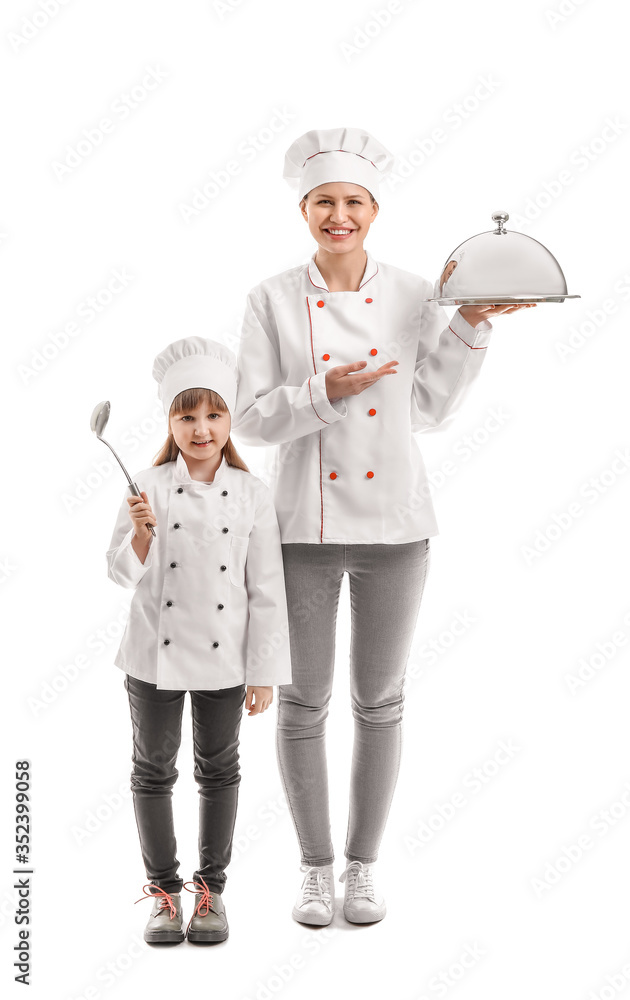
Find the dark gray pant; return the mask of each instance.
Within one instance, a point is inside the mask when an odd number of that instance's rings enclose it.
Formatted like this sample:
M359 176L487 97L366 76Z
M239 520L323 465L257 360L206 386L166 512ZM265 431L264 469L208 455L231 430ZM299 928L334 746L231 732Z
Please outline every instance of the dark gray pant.
M173 819L172 790L179 773L175 765L181 741L181 723L186 691L158 690L157 686L126 674L124 683L129 697L133 734L133 746L131 786L142 855L148 881L171 893L180 891L184 881L177 873L179 865ZM201 875L211 891L222 893L226 880L225 869L230 861L240 782L238 745L246 688L243 684L220 690L190 691L195 768L194 775L199 787L199 867L191 877L197 882Z
M302 865L329 865L334 859L330 820L325 735L335 659L335 634L338 603L344 571L348 573L351 609L350 696L354 733L345 852L348 861L376 862L398 775L401 757L405 673L430 559L430 541L426 539L402 544L286 543L282 545L289 620L293 683L278 687L277 759L300 849Z

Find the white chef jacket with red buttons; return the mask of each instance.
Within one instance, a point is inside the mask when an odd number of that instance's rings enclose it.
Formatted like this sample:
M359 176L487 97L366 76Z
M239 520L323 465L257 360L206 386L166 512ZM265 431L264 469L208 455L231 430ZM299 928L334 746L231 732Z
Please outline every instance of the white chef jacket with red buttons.
M274 484L274 501L283 543L405 543L439 534L426 471L413 432L434 427L452 418L480 370L493 327L486 321L474 328L457 312L450 322L442 308L425 300L433 295L433 285L422 277L374 260L369 254L359 290L330 292L314 260L263 281L249 293L238 354L239 386L232 426L235 438L252 445L280 445ZM329 401L324 380L329 368L361 360L368 361L365 370L373 370L394 359L398 361L395 375L386 375L361 393Z
M277 685L291 682L291 665L284 576L278 524L269 488L251 473L227 465L223 457L211 484L192 480L181 452L176 460L138 472L133 479L147 495L157 522L144 565L130 544L134 533L125 492L107 555L108 576L122 587L135 588L125 632L114 663L127 673L165 690L216 690L239 685Z

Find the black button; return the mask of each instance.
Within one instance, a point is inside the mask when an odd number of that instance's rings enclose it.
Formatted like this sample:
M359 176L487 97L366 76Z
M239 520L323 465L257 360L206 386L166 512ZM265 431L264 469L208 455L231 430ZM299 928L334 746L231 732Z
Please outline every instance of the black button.
M168 607L171 607L173 603L171 600L169 600L166 602L166 606Z
M176 529L180 527L180 523L179 522L175 522L177 523L174 523L173 527Z
M227 569L226 565L221 565L220 569L223 571L225 571Z
M215 648L219 646L219 644L216 640L214 643L213 641L213 647Z
M177 563L175 562L171 562L170 565L171 568L175 568L177 565Z
M170 644L170 640L169 639L165 639L164 642L165 646L166 645Z
M222 530L223 533L227 533L229 529L226 527L225 526Z
M177 491L180 495L183 491L183 488L181 487L180 486L177 490Z
M223 496L227 496L228 494L229 493L225 490L220 494Z
M222 604L218 604L217 606L219 610L220 610L224 609L224 605Z

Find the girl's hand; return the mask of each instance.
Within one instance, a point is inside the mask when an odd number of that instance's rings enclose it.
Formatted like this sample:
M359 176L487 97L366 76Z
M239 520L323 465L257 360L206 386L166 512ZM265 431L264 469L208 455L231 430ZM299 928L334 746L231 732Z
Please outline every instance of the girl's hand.
M272 702L273 698L273 686L252 686L248 685L246 695L245 708L250 716L263 712L267 709ZM254 702L254 708L251 707Z
M385 375L397 373L392 366L397 365L399 361L391 360L376 370L360 371L368 362L360 361L345 365L336 366L328 370L326 374L326 392L329 400L335 399L359 393L376 382Z
M143 543L148 539L153 537L147 526L149 523L156 526L157 522L148 500L147 493L141 490L141 497L135 496L126 497L130 507L129 513L133 525L136 537Z
M494 315L501 314L508 314L520 309L526 308L535 307L537 303L523 303L521 304L509 304L467 305L461 306L458 310L462 316L471 326L475 327L484 320L491 320Z

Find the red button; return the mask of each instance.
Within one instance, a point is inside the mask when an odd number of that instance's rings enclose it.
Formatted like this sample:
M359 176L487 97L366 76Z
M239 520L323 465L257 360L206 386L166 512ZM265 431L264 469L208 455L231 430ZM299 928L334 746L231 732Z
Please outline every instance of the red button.
M367 478L373 478L374 476L374 472L372 471L368 471L366 474Z
M330 474L330 478L334 480L335 479L337 478L337 473L333 472L331 473Z
M319 300L317 303L317 306L321 308L322 307L323 307L325 303L324 302L323 300Z
M370 416L372 416L376 414L376 410L373 408L372 408L368 411Z
M371 349L370 354L374 356L375 355L378 353L377 349Z
M329 354L325 354L321 357L324 358L322 359L326 361L330 359L330 355Z
M373 299L371 298L367 298L366 297L365 302L368 303L368 304L373 302Z

